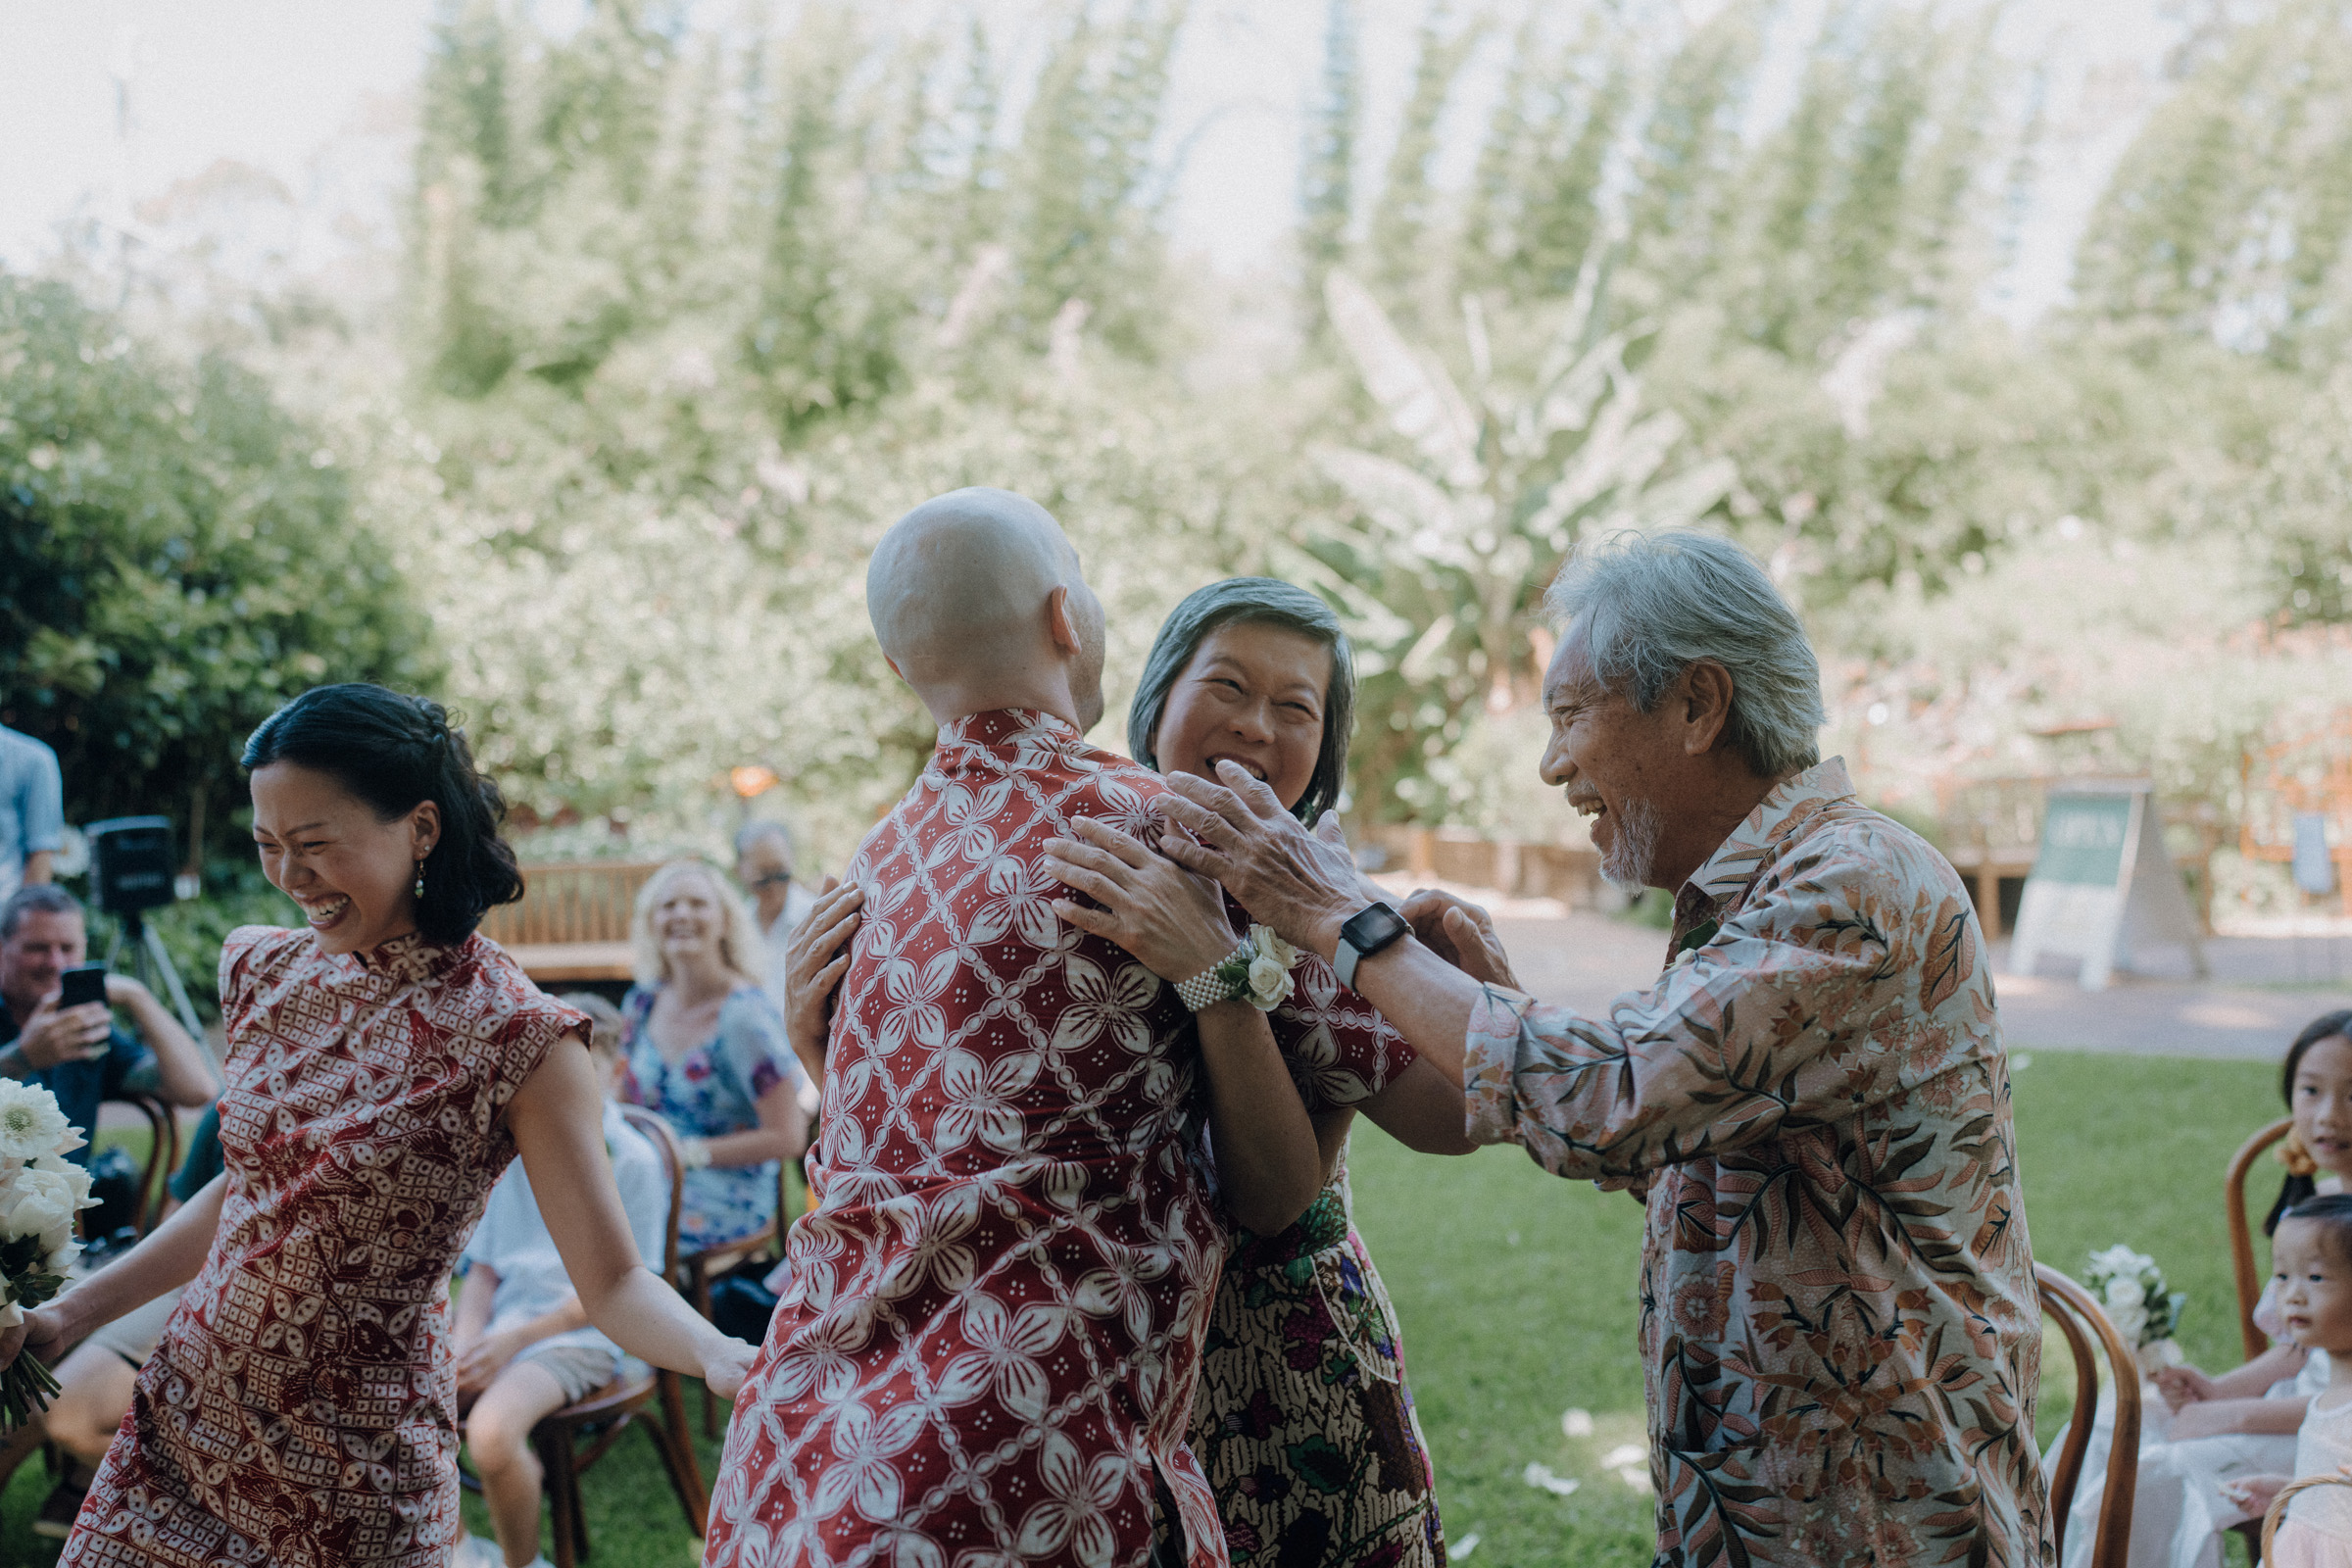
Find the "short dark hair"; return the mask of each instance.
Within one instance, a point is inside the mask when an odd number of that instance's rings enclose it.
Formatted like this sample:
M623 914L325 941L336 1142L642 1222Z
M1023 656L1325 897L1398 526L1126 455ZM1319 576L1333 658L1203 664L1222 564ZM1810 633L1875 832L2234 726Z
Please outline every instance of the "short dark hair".
M2339 1260L2352 1262L2352 1194L2335 1194L2310 1198L2288 1209L2280 1218L2314 1221L2323 1227L2329 1248Z
M469 936L490 906L518 900L524 885L513 851L499 834L506 808L500 790L476 770L466 737L438 703L364 682L313 687L280 708L251 733L240 762L248 773L270 763L288 762L328 774L388 822L430 799L438 806L443 830L421 868L424 890L417 903L417 930L435 944L453 944Z
M0 942L12 939L25 916L36 913L83 915L83 906L72 894L54 884L30 884L20 888L0 906Z
M1265 577L1232 577L1198 590L1179 603L1158 631L1131 705L1127 736L1131 755L1146 765L1159 768L1152 745L1171 689L1208 635L1229 624L1269 624L1315 641L1330 651L1332 669L1324 704L1322 742L1314 772L1293 814L1311 824L1327 809L1336 808L1344 790L1348 747L1353 722L1354 679L1350 645L1334 611L1319 596L1289 583Z
M2318 1044L2332 1037L2352 1041L2352 1009L2339 1009L2321 1015L2306 1026L2291 1043L2282 1065L2280 1083L2281 1095L2291 1114L2295 1080L2303 1057ZM2293 1207L2315 1197L2316 1183L2313 1175L2289 1173L2266 1217L2263 1228L2266 1235L2274 1234L2278 1221Z

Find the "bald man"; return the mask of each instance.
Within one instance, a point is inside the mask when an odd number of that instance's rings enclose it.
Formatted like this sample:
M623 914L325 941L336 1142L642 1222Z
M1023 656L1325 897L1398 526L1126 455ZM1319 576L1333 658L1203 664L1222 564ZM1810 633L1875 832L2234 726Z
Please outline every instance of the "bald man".
M1105 940L1061 924L1050 901L1068 892L1038 869L1045 844L1087 816L1146 834L1159 776L1081 739L1102 713L1103 614L1061 529L1040 506L1004 491L972 489L927 501L891 527L868 568L868 609L883 652L941 725L935 758L808 918L808 952L861 906L824 1050L825 1117L810 1168L822 1201L789 1234L789 1285L732 1424L711 1501L706 1564L948 1568L1013 1562L1050 1568L1226 1567L1213 1496L1184 1439L1223 1244L1199 1160L1198 1027L1176 991Z

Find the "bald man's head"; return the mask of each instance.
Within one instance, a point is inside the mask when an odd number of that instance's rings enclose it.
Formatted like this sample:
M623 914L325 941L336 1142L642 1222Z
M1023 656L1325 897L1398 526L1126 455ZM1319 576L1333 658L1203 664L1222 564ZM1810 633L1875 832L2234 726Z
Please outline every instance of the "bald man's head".
M879 643L894 666L936 710L945 703L967 711L1001 688L1007 700L990 706L1022 706L1039 701L1030 684L1056 665L1086 729L1101 717L1102 612L1081 572L1075 552L1052 514L1033 501L1008 491L974 486L933 498L904 515L884 534L868 565L867 607Z

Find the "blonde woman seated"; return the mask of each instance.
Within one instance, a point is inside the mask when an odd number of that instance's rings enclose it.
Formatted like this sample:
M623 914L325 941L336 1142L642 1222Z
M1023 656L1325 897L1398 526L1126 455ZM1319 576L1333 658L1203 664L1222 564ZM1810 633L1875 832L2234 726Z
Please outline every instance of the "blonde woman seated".
M682 1194L681 1248L690 1253L724 1245L760 1230L774 1218L779 1161L798 1157L806 1144L806 1119L797 1098L805 1076L787 1044L783 1023L762 985L762 942L746 906L713 867L698 859L679 859L662 866L638 894L632 925L637 982L623 1001L623 1100L659 1112L680 1134L686 1167Z
M2222 1568L2224 1532L2254 1517L2239 1502L2235 1484L2262 1474L2292 1474L2299 1429L2313 1396L2328 1386L2330 1371L2326 1350L2304 1350L2288 1340L2273 1303L2274 1289L2267 1290L2254 1317L2274 1342L2272 1349L2218 1377L2189 1366L2165 1368L2153 1374L2163 1402L2145 1410L2129 1558L2132 1568ZM2337 1194L2352 1171L2352 1011L2335 1011L2313 1020L2291 1044L2282 1067L2281 1087L2294 1126L2280 1150L2289 1173L2264 1226L2270 1234L2289 1207L2317 1194ZM2103 1402L2068 1527L2062 1568L2086 1568L2102 1492L2111 1407ZM2045 1462L2059 1450L2055 1438L2045 1452Z

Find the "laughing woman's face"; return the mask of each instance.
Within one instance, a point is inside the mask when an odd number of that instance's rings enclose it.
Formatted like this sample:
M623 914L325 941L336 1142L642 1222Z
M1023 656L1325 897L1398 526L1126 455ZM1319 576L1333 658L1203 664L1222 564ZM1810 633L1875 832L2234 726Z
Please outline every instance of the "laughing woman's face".
M326 953L345 954L368 950L416 929L415 884L417 864L429 852L440 831L438 807L429 801L386 821L330 774L281 760L256 769L251 778L255 839L263 868L270 881L296 902Z
M1170 691L1152 745L1162 771L1192 773L1214 781L1216 761L1231 760L1268 785L1286 808L1295 807L1311 782L1322 746L1326 698L1333 669L1332 650L1311 638L1271 624L1241 622L1224 625L1205 637Z

